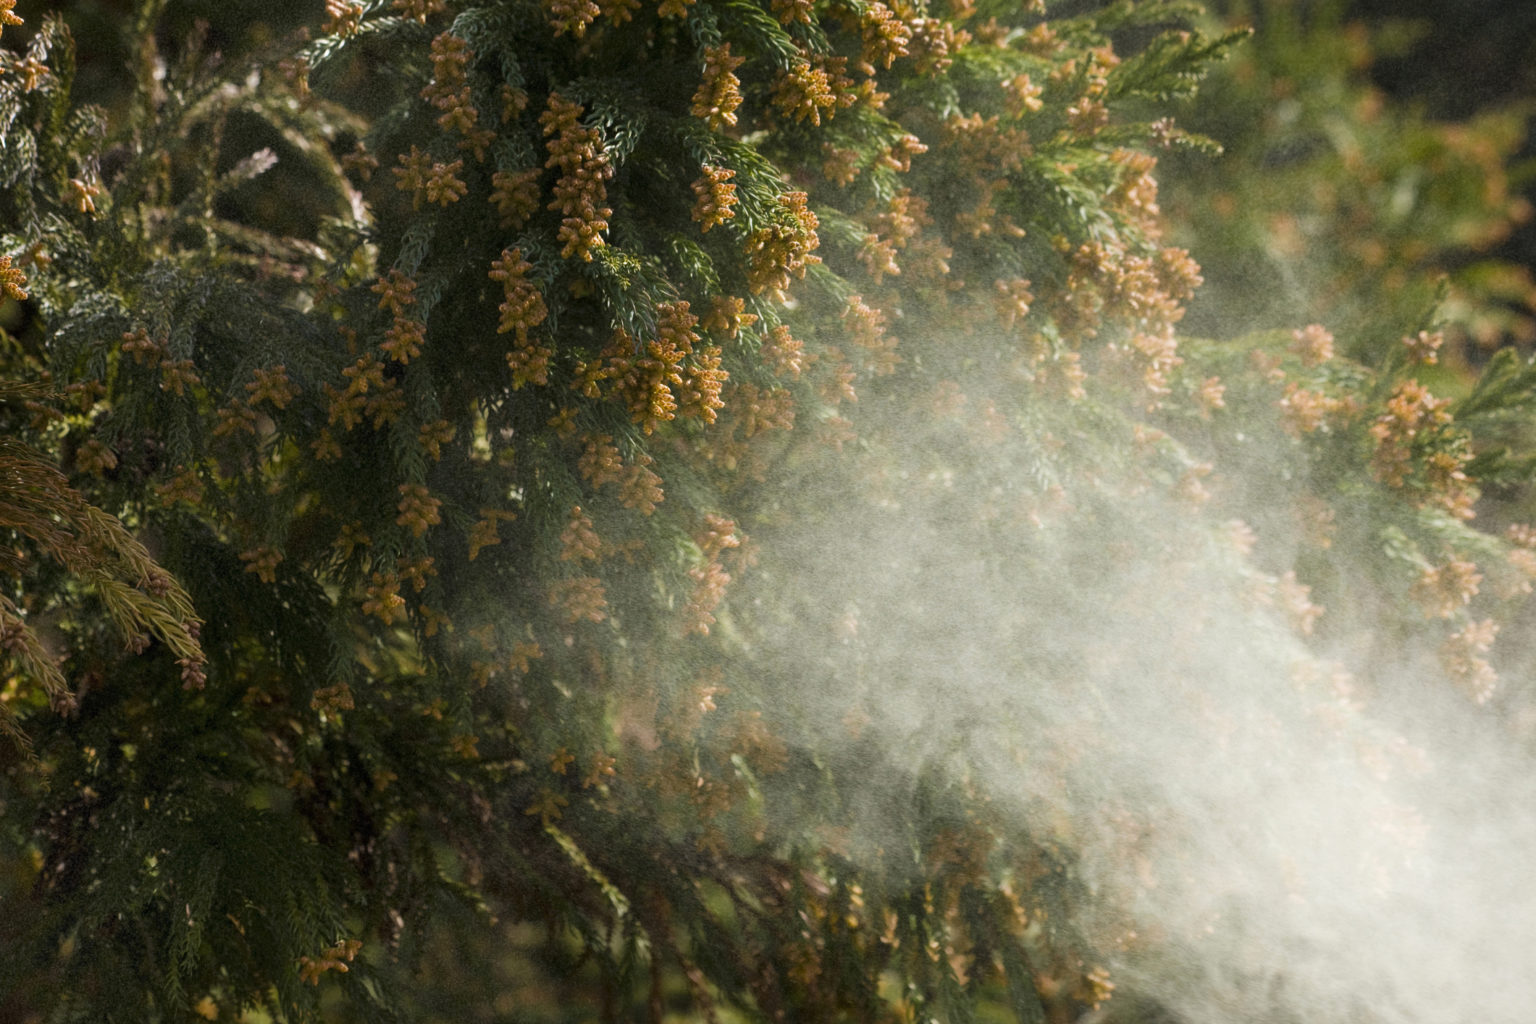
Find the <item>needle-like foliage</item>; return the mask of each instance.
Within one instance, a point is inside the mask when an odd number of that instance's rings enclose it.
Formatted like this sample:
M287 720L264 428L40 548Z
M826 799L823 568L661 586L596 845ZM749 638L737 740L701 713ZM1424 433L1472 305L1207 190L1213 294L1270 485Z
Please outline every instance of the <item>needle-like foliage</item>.
M997 1010L1030 1024L1113 1012L1107 1002L1123 965L1133 978L1169 961L1158 935L1136 938L1137 889L1099 886L1093 859L1106 849L1172 885L1189 872L1155 859L1155 794L1082 803L1084 766L1117 761L1112 712L1072 722L1052 702L1179 693L1178 673L1201 671L1163 611L1115 587L1140 564L1174 603L1212 609L1283 635L1308 672L1315 591L1346 596L1317 554L1332 543L1361 553L1398 601L1385 621L1404 634L1428 608L1444 625L1446 675L1485 701L1492 630L1470 557L1503 558L1510 599L1536 574L1528 537L1509 543L1470 527L1478 462L1516 473L1518 453L1497 457L1412 375L1433 353L1430 325L1384 368L1337 359L1322 328L1181 348L1177 326L1200 270L1169 244L1156 200L1156 156L1186 135L1167 113L1244 33L1200 33L1190 4L880 3L878 0L326 0L324 26L235 68L193 40L166 44L144 4L132 46L137 88L118 122L71 102L71 39L50 19L0 76L6 267L24 272L36 323L3 360L11 374L49 383L0 450L0 630L13 657L0 721L36 754L4 763L0 861L15 869L0 922L0 1014L44 1019L521 1019L554 993L567 1020L968 1021ZM1270 493L1218 485L1269 458L1315 522L1258 522L1292 563L1255 553L1251 531ZM1503 365L1464 405L1469 421L1524 407L1529 371ZM1220 707L1182 703L1182 722L1223 750ZM1334 697L1298 683L1296 721ZM1338 750L1368 731L1345 713Z

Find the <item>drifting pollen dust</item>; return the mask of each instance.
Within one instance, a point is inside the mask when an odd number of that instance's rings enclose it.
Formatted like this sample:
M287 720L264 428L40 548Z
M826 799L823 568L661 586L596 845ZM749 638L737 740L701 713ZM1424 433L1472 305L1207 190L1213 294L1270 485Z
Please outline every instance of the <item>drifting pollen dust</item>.
M1528 869L1536 831L1536 767L1503 718L1446 681L1446 663L1430 643L1381 644L1394 627L1389 599L1337 609L1338 627L1294 572L1266 572L1254 550L1295 551L1302 539L1241 522L1212 515L1169 474L1157 489L1124 465L1050 479L1051 424L977 442L942 424L902 420L870 433L870 456L897 468L859 484L816 467L794 482L795 528L769 540L758 580L755 643L785 695L778 713L786 735L864 767L868 799L846 809L850 855L887 863L909 838L892 830L890 808L920 799L921 779L936 772L1001 811L1027 839L1070 860L1065 876L1081 891L1069 924L1101 951L1114 994L1089 1015L1095 1021L1354 1021L1390 1024L1525 1020L1536 1007L1530 940L1536 936L1536 883ZM1269 482L1206 472L1199 477L1220 496L1268 493ZM1288 521L1305 524L1317 514L1298 500ZM1068 925L1043 915L1024 932Z

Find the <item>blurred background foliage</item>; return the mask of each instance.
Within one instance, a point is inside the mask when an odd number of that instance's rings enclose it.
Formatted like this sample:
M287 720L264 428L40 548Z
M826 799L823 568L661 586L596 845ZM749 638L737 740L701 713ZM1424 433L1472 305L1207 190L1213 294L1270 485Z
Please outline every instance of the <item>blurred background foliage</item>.
M1224 336L1312 321L1353 339L1350 356L1376 365L1434 309L1449 328L1443 377L1465 374L1505 342L1529 347L1536 336L1529 152L1531 7L1519 3L1349 4L1337 0L1238 0L1215 5L1231 22L1252 25L1255 37L1207 81L1185 122L1226 147L1219 160L1181 153L1163 163L1164 207L1175 233L1203 265L1207 284L1191 304L1186 328L1197 335Z

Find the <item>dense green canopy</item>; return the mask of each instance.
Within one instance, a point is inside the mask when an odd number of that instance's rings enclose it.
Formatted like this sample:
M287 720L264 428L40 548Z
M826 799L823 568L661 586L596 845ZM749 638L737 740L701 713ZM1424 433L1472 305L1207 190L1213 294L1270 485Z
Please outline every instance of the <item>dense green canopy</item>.
M1508 118L1449 128L1368 109L1346 53L1286 72L1292 43L1338 22L1285 23L1233 66L1222 93L1192 108L1197 82L1246 37L1184 2L783 0L327 0L325 24L283 39L263 25L185 28L179 5L146 2L123 29L132 80L103 107L74 100L76 47L62 18L7 19L0 89L3 311L0 466L0 870L0 1018L23 1020L446 1020L1106 1021L1484 1019L1498 994L1473 990L1450 1018L1397 1013L1451 976L1507 977L1517 944L1466 931L1488 893L1515 876L1445 794L1518 802L1523 645L1495 637L1530 614L1536 531L1522 525L1536 369L1511 346L1519 273L1489 261L1438 284L1459 253L1484 251L1522 214L1499 175L1516 138ZM1424 911L1401 893L1425 883L1446 894L1423 948L1479 948L1403 981L1356 942L1362 918L1399 925ZM1180 334L1205 244L1220 264L1196 337ZM1269 126L1263 74L1292 81L1297 116ZM1174 161L1177 224L1164 222L1155 171Z

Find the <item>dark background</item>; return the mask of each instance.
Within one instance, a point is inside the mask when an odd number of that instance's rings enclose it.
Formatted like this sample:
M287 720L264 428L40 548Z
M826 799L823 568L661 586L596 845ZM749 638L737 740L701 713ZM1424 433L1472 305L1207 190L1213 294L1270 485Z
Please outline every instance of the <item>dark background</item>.
M1362 20L1407 19L1421 22L1418 39L1404 54L1380 57L1370 72L1378 85L1395 98L1423 104L1425 111L1435 119L1464 120L1489 107L1532 104L1536 99L1536 4L1528 0L1354 0L1347 9ZM1527 110L1527 138L1517 163L1516 176L1526 197L1536 201L1536 121ZM1526 223L1507 240L1495 255L1536 267L1536 223Z

